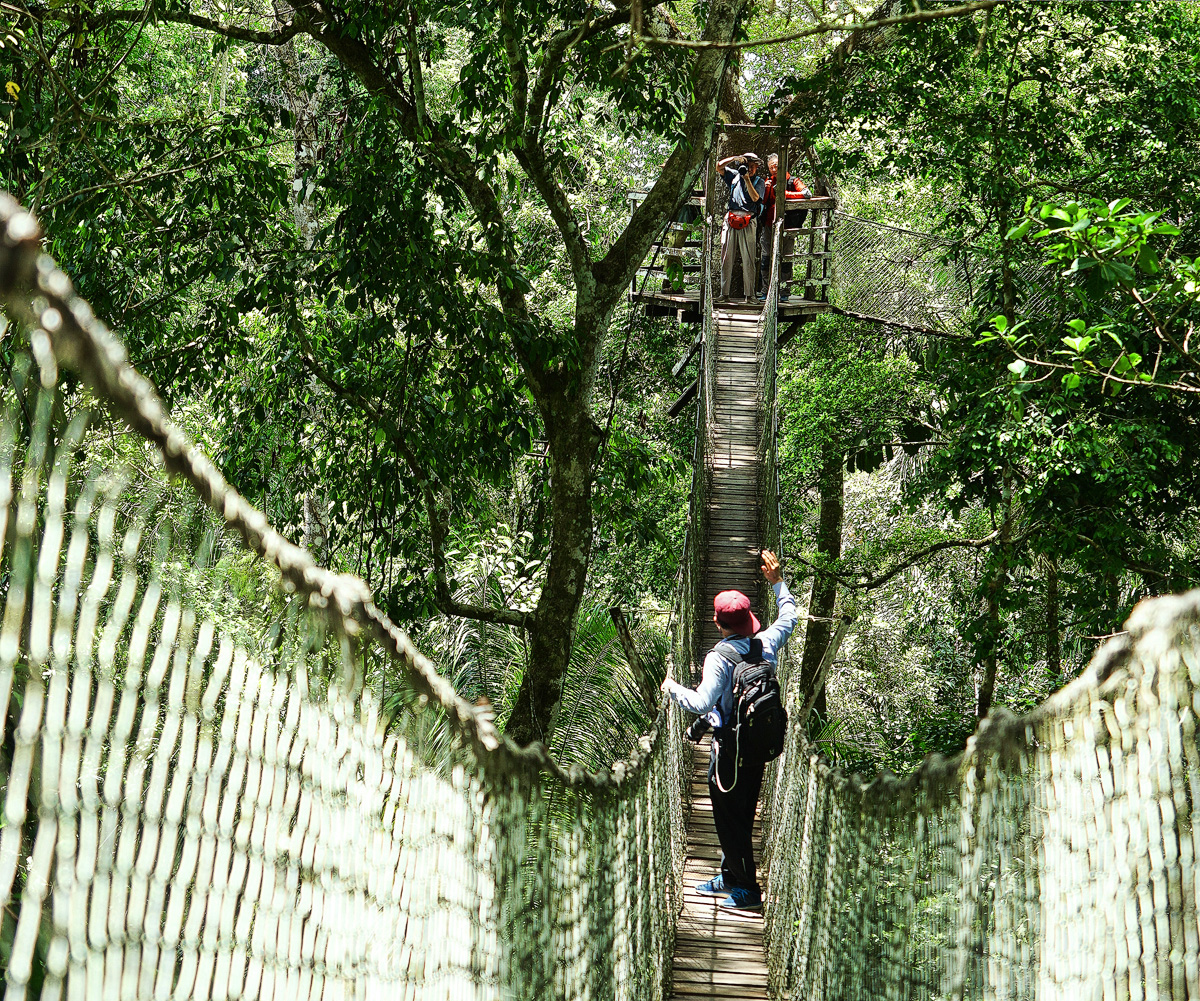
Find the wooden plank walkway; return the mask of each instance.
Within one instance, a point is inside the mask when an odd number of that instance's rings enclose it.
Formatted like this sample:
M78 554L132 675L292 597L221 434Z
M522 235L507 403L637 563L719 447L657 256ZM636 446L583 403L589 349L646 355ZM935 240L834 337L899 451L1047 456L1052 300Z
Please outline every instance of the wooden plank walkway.
M680 292L659 291L648 288L640 291L632 291L629 296L631 302L635 302L675 309L685 314L695 315L699 308L699 293L695 290ZM803 317L807 318L831 310L830 304L824 302L806 299L797 295L786 301L779 303L779 315L781 321ZM799 274L804 269L801 264Z
M759 413L757 359L759 306L717 304L714 320L717 365L714 404L717 424L710 458L712 478L707 515L709 544L704 605L696 611L704 617L703 641L709 647L720 638L711 618L712 599L720 590L739 589L755 600L760 574L757 505L757 460ZM761 1001L768 998L761 913L728 911L718 906L722 898L698 895L693 888L720 873L720 850L713 824L707 781L710 740L706 737L692 752L691 809L688 822L688 854L684 874L684 904L678 920L672 977L673 999L695 1001L699 998ZM755 820L756 856L761 856L761 827Z
M759 408L757 366L759 305L716 305L714 329L717 366L713 401L716 425L710 459L712 477L708 510L708 566L706 571L703 642L708 647L721 639L711 617L712 600L720 590L739 589L754 601L758 593L760 574L757 498Z
M684 871L684 905L678 919L672 977L672 997L678 1001L694 1001L698 998L763 1001L769 997L762 937L763 926L761 912L731 911L718 907L721 898L702 896L693 887L714 877L720 870L720 850L713 825L707 780L710 738L706 737L692 751L691 809L688 824L688 855ZM756 854L761 846L761 823L755 820Z

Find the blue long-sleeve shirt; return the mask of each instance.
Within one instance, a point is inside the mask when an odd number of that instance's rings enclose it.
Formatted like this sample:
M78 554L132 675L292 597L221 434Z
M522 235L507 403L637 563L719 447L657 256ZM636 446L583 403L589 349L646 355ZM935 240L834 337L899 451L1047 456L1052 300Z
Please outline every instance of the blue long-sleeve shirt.
M706 714L715 709L720 712L720 720L712 720L716 726L732 719L733 702L732 685L734 664L721 657L714 649L706 656L700 685L694 691L673 681L667 681L667 694L683 708L696 714ZM779 651L788 640L798 621L797 605L786 584L782 581L773 585L778 607L778 616L770 626L757 634L762 643L764 658L776 666ZM749 651L750 637L730 637L727 641L743 656Z

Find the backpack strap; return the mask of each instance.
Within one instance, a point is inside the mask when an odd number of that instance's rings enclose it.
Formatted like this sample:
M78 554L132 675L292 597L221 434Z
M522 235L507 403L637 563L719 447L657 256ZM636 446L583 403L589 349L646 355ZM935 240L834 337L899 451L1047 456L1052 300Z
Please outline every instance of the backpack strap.
M749 638L750 647L747 653L743 656L731 642L722 641L715 645L713 649L723 659L735 665L740 662L755 663L764 661L762 642L758 637Z
M733 644L726 641L721 641L716 644L713 649L722 659L734 665L742 661L743 657L733 645Z

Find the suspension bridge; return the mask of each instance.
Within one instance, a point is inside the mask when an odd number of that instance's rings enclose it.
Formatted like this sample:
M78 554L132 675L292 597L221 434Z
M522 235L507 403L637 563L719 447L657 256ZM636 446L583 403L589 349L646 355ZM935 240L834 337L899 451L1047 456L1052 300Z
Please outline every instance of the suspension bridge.
M361 581L325 570L271 527L176 426L121 346L41 249L35 220L0 195L0 298L18 328L3 339L10 363L0 424L2 827L0 831L0 950L8 998L98 998L813 999L1200 999L1197 911L1200 792L1200 594L1139 605L1125 637L1102 648L1082 676L1027 717L992 714L955 759L929 758L913 776L864 778L831 768L796 728L765 782L759 819L766 902L762 917L721 913L690 891L717 863L701 772L705 750L688 745L678 713L665 708L632 757L597 775L559 766L540 745L518 748L497 732L487 708L468 704L375 605ZM759 549L779 540L775 394L776 350L803 318L838 305L905 323L940 324L962 304L961 273L922 235L841 217L830 200L821 247L809 251L822 279L779 308L780 222L766 304L740 307L711 301L715 214L707 210L692 294L632 293L698 327L695 456L688 527L674 619L678 675L701 663L713 591L752 583ZM262 600L243 601L220 576L230 532L283 582ZM136 477L87 447L89 404L100 407L145 449ZM372 680L384 666L403 679L408 710L384 733ZM860 264L864 246L920 272L916 282ZM783 658L780 677L793 709L799 694L793 663Z

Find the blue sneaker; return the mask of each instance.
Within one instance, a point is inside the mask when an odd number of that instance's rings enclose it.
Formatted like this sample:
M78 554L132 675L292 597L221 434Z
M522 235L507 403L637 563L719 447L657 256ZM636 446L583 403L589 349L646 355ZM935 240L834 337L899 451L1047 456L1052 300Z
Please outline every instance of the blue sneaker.
M708 896L724 896L728 891L723 882L723 877L719 874L716 877L706 882L699 884L695 887L695 891L700 894Z
M761 890L742 887L731 888L729 895L723 900L719 906L733 910L754 910L761 909L762 905Z
M767 302L768 295L765 291L757 294L757 300L760 302Z

